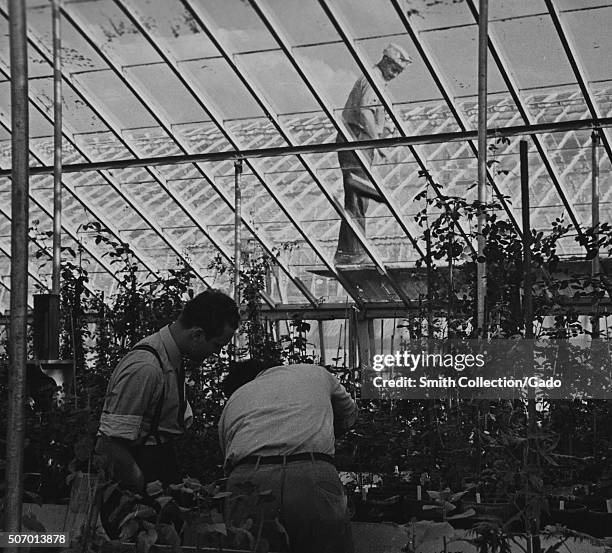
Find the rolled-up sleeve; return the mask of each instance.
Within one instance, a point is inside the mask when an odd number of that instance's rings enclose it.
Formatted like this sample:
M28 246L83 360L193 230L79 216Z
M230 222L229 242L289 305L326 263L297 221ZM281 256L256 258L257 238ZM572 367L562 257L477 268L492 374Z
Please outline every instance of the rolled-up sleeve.
M344 431L350 428L355 424L357 417L357 407L356 403L351 397L344 387L334 375L328 373L330 378L331 386L331 399L334 418L334 428L339 430Z
M99 431L106 436L134 441L146 434L150 428L152 415L163 391L163 375L159 368L145 361L137 359L131 362L124 359L114 372L110 380L100 421Z

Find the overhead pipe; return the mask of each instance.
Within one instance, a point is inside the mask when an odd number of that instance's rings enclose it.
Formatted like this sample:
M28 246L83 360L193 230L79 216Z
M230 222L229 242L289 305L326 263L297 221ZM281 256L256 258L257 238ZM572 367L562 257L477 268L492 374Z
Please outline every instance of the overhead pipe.
M437 144L445 142L461 142L478 139L478 130L436 133L415 136L395 137L372 140L311 144L295 146L288 146L201 153L146 157L71 164L64 165L62 169L63 173L133 168L151 166L214 162L250 158L257 158L324 153L379 148L388 148L427 144ZM486 130L487 139L496 139L510 137L596 129L612 127L612 117L597 119L585 119L525 125L491 128ZM51 174L54 168L50 166L35 166L28 168L31 175ZM0 173L0 177L12 175L10 170L2 169Z

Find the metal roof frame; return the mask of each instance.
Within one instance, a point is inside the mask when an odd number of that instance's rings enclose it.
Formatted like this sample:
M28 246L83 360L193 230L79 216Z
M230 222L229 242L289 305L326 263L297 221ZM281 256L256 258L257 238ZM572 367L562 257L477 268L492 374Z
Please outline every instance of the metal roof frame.
M397 117L393 109L392 103L387 94L379 85L373 75L371 69L366 62L363 55L354 44L355 40L349 34L348 26L343 20L342 16L335 10L330 5L327 0L319 0L320 5L346 46L355 61L373 89L396 128L400 132L401 136L407 136L406 130L401 118ZM442 201L446 210L450 212L450 207L447 203L444 195L441 191L437 182L432 178L431 173L415 146L408 146L409 150L412 156L415 160L436 194ZM465 242L469 249L475 252L473 245L459 222L455 222L457 227ZM407 229L402 228L413 241ZM396 207L392 207L399 212Z
M348 141L349 133L342 121L334 115L323 95L314 85L315 79L310 79L304 68L299 65L291 51L291 47L274 16L267 7L260 5L254 0L249 0L249 3L273 37L329 120L344 140ZM387 270L384 263L366 239L359 239L368 255L374 262L379 273L384 276L404 303L409 304L410 300L405 294L398 282ZM390 207L389 198L378 182L370 168L363 153L358 150L354 151L364 172L377 191L387 202ZM421 257L426 258L414 239L407 231L407 236ZM391 210L403 231L405 226L397 211Z
M84 209L92 213L109 231L116 239L122 241L119 232L110 222L106 220L106 216L102 216L97 209L88 204L86 200L82 199L78 194L76 188L69 184L70 179L62 180L62 184L68 191L76 201L82 205ZM89 158L76 143L73 137L73 133L66 126L65 121L62 130L62 134L75 149L78 152L86 159ZM32 95L28 100L46 120L53 124L53 119L45 110L41 104L39 99ZM156 270L151 267L137 251L132 248L137 259L149 273L154 274ZM112 276L116 278L115 273L110 266L105 264L98 255L89 252L99 264L105 268ZM106 174L106 171L97 171L108 183L111 176ZM6 74L6 69L0 59L0 73ZM34 153L31 148L31 154L42 164L42 160L39 155ZM2 121L2 126L6 128L6 124ZM30 197L33 198L30 192Z
M130 91L174 143L185 153L189 153L190 147L177 137L171 130L171 124L165 121L157 102L144 91L140 85L136 83L120 69L120 64L116 63L109 53L102 50L83 29L80 19L67 11L67 6L63 5L61 9L62 13L66 19L73 27L86 41L93 50L104 60L107 65ZM282 269L310 303L316 305L316 300L305 286L278 257L274 255L272 246L267 243L246 220L242 218L243 223L251 232L255 238ZM214 180L201 165L197 164L197 168L200 173L213 187L221 196L232 210L234 210L232 203L220 190L214 183Z
M140 33L167 64L174 74L181 82L185 88L208 115L227 141L239 152L240 149L237 138L224 126L222 117L212 105L212 100L199 90L188 75L181 69L170 53L163 48L156 42L144 23L143 23L132 6L130 11L121 0L113 0L132 24L137 28ZM285 215L294 226L317 255L329 266L329 262L309 236L290 209L268 184L259 170L251 160L243 159L252 172L279 206ZM317 300L309 293L305 293L306 288L301 284L299 288L311 304L315 304ZM294 283L301 282L294 274ZM185 146L186 151L190 149Z
M451 113L462 131L466 131L468 127L467 119L457 105L450 92L451 89L446 80L442 72L439 68L432 54L420 38L403 11L400 6L398 0L390 0L417 50L420 55ZM522 232L515 217L507 203L490 170L487 167L487 179L517 232L521 236ZM471 139L468 143L475 158L478 159L478 149L476 144Z
M104 124L115 137L135 159L139 159L138 148L122 135L119 125L107 114L103 113L103 108L95 105L90 98L88 90L69 74L63 72L62 76L71 89ZM160 186L184 212L204 235L220 252L231 264L232 258L229 252L211 230L206 228L190 211L184 208L180 200L170 189L165 178L157 169L145 165L143 167ZM168 244L168 240L160 234L160 231L155 229L151 223L151 218L141 212L137 205L137 201L124 193L112 175L105 172L98 172L105 179L143 220ZM189 261L180 251L178 245L169 246L178 256L194 273L205 286L210 287L204 276ZM50 64L52 63L45 51L43 44L34 33L29 33L28 40L43 59ZM62 132L74 149L87 159L89 157L73 138L74 133L68 133L64 119ZM153 268L142 259L142 254L136 249L132 248L136 256L147 270L152 274L159 272L160 268ZM44 109L40 107L36 98L34 104L42 115L53 125L53 121ZM274 302L263 290L261 296L269 306L273 306ZM120 241L119 231L109 228L112 234ZM91 211L90 206L79 198L80 202ZM0 13L6 16L0 5Z
M78 239L78 229L72 229L62 220L62 228L75 242L80 243L90 256L113 277L120 282L113 269L102 257L95 253L91 246L82 239ZM66 181L62 178L62 184L81 205L95 216L95 212L88 207L81 201L73 188L68 185ZM53 213L37 199L34 196L30 189L28 196L46 215L53 219ZM0 126L10 133L10 125L4 121L4 117L0 115ZM42 161L33 149L30 147L29 153L33 158L42 163Z
M586 72L580 60L575 47L570 39L564 23L563 18L558 8L552 0L544 0L551 18L574 74L591 116L594 119L598 119L602 116L600 110L594 99L594 95L591 90L586 76ZM602 142L609 159L612 163L612 150L607 130L603 127L600 134Z
M233 59L226 48L210 29L210 24L202 10L193 4L191 0L179 0L183 5L214 45L231 68L234 73L241 81L258 104L268 119L273 125L281 137L291 146L295 145L289 133L284 130L264 96L254 83L246 77L246 72L239 69L239 62ZM324 195L340 216L353 230L357 229L358 235L362 234L345 210L329 192L317 174L317 168L306 158L298 153L297 158ZM333 275L344 287L358 305L362 304L354 285L345 278L336 268L332 260L328 259L323 252L315 250L316 252Z
M530 125L533 124L533 118L524 104L519 88L511 74L508 64L503 57L501 53L502 49L498 45L498 41L493 31L489 28L488 33L488 49L491 54L512 97L518 110L526 123ZM557 170L550 160L547 149L538 136L532 134L531 138L536 148L553 184L556 189L563 204L577 233L582 236L582 231L580 224L566 195L559 177ZM479 19L478 10L473 0L465 0L477 24Z
M254 0L248 2L328 119L346 143L311 145L314 138L309 135L305 145L299 145L292 132L275 113L266 95L241 68L241 62L215 33L208 17L193 0L178 0L207 35L277 132L278 137L255 148L241 149L242 137L230 130L211 98L202 93L202 87L183 70L171 54L157 42L133 0L112 0L136 28L140 37L148 42L212 121L218 131L234 150L199 153L173 129L162 103L155 102L150 94L125 72L120 57L95 44L87 32L87 25L69 4L62 7L62 14L74 29L105 62L104 70L112 71L142 105L181 153L177 155L149 157L133 138L123 136L121 126L102 105L99 96L68 72L62 77L133 158L93 162L92 150L78 144L68 122L63 122L62 133L68 144L87 162L64 164L64 172L95 171L174 253L185 262L208 287L205 276L193 266L181 250L185 248L166 234L166 230L155 222L154 210L141 206L129 191L123 191L117 178L109 171L129 167L142 167L163 192L185 215L191 226L231 263L233 259L230 249L201 218L192 206L183 202L156 165L190 163L211 187L217 196L235 213L232 199L215 183L216 173L202 164L212 161L242 159L273 201L315 254L360 308L364 302L357 289L335 265L321 245L298 217L293 206L272 188L280 181L260 168L256 158L276 155L295 156L305 171L299 173L322 190L321 201L332 207L341 219L350 225L380 273L387 280L406 306L411 303L380 256L377 248L360 230L340 203L327 189L319 165L306 157L308 153L354 150L372 186L385 197L390 215L383 230L395 222L420 256L425 257L391 194L383 188L388 177L377 177L367 164L361 148L406 146L442 201L445 197L435 182L417 148L419 144L462 140L476 158L477 150L467 119L427 46L402 10L399 0L389 0L392 6L413 42L462 133L438 133L437 140L431 135L408 136L405 122L382 87L377 82L355 37L351 36L346 16L329 0L317 0L340 39L378 96L388 115L405 141L383 139L370 142L351 142L346 127L306 65L302 67L292 45L268 4ZM553 0L544 0L547 10L540 16L550 16L591 118L587 120L561 122L557 125L536 123L494 33L489 30L488 47L514 103L512 116L524 120L523 133L530 135L542 163L533 178L545 171L555 187L546 187L545 199L556 191L577 233L582 234L581 225L564 189L563 180L583 156L580 150L560 167L553 164L554 154L538 136L542 129L596 129L601 137L608 159L612 162L610 118L603 117L575 45L570 38L562 12ZM292 272L288 262L274 256L273 242L257 233L256 225L241 217L245 226L314 308L319 304L303 281ZM80 205L98 219L119 241L121 232L99 208L92 207L90 199L82 198L69 178L64 176L62 183ZM499 187L510 181L510 174L496 183L491 171L487 171L487 178L519 235L521 230ZM64 231L78 243L82 243L90 256L106 271L118 280L103 258L78 237L79 230L62 224ZM40 37L28 28L28 41L51 66ZM49 123L54 123L42 101L32 93L29 100ZM137 247L133 249L141 265L152 274L158 270ZM490 131L489 136L516 136L507 132L519 126ZM474 0L466 0L468 8L478 24L478 11ZM31 175L48 173L51 166L31 167ZM30 197L48 217L51 213L30 191ZM41 163L48 156L41 156L31 147L32 156ZM572 136L568 133L558 141L561 148ZM271 147L280 139L285 140L287 147ZM7 76L6 64L0 61L0 72ZM458 223L466 243L473 248L470 240ZM264 300L274 309L273 299L264 295ZM8 19L5 6L0 4L0 13ZM8 169L0 169L0 176L10 176ZM569 109L566 105L565 112L555 118L560 120ZM0 118L0 125L10 132Z
M122 191L118 181L107 171L97 171L100 175L115 191L151 228L168 247L189 267L205 286L210 287L204 275L195 267L189 261L174 242L163 234L163 230L153 223L151 219L142 212L130 195ZM101 214L98 209L94 207L80 197L75 190L67 184L69 180L62 178L62 184L83 207L94 215L111 233L114 237L121 241L120 230L115 228L106 215ZM77 145L65 120L62 123L62 134L81 156L89 161L89 157L82 147ZM51 63L35 33L28 29L28 41L47 62ZM153 275L161 269L151 267L137 247L131 244L130 248L143 266ZM53 124L53 120L38 103L30 98L30 102L34 105L44 118ZM84 101L85 99L80 90L73 86L73 79L65 73L61 76ZM0 5L0 13L7 19L8 15ZM100 117L108 127L109 117ZM100 259L94 256L98 262L105 266ZM112 268L108 267L109 272L114 275ZM101 110L97 110L97 115ZM38 160L43 164L42 160Z

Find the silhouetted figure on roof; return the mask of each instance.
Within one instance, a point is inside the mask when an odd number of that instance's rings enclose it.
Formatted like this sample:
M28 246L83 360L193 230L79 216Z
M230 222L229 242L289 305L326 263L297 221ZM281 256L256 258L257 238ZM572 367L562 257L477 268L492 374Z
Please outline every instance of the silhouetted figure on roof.
M342 113L342 117L351 134L350 139L363 141L381 138L385 133L385 111L372 87L365 76L361 76L354 84ZM358 157L354 151L338 152L339 161L343 176L344 194L344 206L365 235L365 218L369 200L384 202L383 198L373 187L359 161ZM342 220L341 224L337 249L334 260L337 265L368 263L369 258L355 234L346 222ZM384 49L382 58L374 68L383 83L387 83L399 75L412 61L410 57L400 46L391 43ZM365 157L368 165L372 165L377 149L360 150ZM337 142L343 141L342 137L338 135ZM384 157L383 152L378 153Z

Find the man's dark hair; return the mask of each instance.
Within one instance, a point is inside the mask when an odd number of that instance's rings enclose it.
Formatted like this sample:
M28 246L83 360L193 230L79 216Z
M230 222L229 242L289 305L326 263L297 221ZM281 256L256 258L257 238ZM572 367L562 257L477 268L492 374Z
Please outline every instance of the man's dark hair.
M251 381L262 371L279 364L272 360L262 360L250 359L248 360L238 361L230 364L228 374L225 378L222 385L222 389L225 395L228 399L237 389Z
M179 322L186 328L198 327L202 329L208 339L221 335L224 330L226 325L234 329L238 327L240 317L237 305L233 299L219 290L209 289L197 295L186 303L178 318Z

